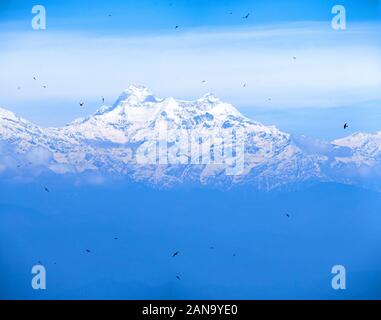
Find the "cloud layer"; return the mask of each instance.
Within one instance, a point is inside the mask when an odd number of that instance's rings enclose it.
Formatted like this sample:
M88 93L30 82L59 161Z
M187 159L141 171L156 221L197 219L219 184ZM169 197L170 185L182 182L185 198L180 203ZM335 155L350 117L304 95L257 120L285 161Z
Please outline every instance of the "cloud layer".
M263 106L271 100L272 106L334 106L381 99L381 53L379 24L356 24L344 31L333 31L328 23L314 23L310 22L267 27L218 29L192 29L163 34L149 34L122 36L100 36L89 33L44 32L0 33L0 40L4 44L0 56L0 85L2 92L0 103L5 107L15 103L33 103L58 99L71 99L79 97L86 99L99 99L100 94L112 100L130 83L142 83L159 96L173 95L177 98L192 99L210 91L238 106ZM39 80L32 80L36 74Z

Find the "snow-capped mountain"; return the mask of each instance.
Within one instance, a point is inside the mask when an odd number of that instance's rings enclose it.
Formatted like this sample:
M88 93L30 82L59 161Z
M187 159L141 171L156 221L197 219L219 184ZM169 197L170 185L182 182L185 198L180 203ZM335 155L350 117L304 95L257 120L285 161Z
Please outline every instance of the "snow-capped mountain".
M337 161L340 163L352 163L358 165L362 165L373 166L381 162L381 131L372 134L364 133L356 133L341 139L334 140L332 143L336 146L348 148L350 152L347 156L337 157Z
M6 141L19 147L20 151L27 150L30 145L38 142L33 140L34 138L39 139L44 135L44 131L37 126L23 119L18 117L13 113L7 110L0 108L0 134L1 140Z
M158 98L143 86L131 86L123 92L112 106L103 106L94 114L86 118L78 119L64 127L58 128L41 128L18 117L6 110L0 108L0 148L7 157L7 161L0 159L0 171L6 168L15 170L17 164L24 168L25 163L59 174L70 174L93 173L102 175L121 176L133 181L137 181L164 187L187 184L205 185L226 188L236 185L246 184L261 189L271 189L288 185L312 181L332 181L331 169L339 164L342 159L333 155L341 147L346 147L344 140L335 141L329 152L322 152L321 148L306 140L295 139L273 126L266 126L245 117L232 105L222 101L212 94L208 94L194 101L176 100L172 97ZM373 154L372 144L366 148ZM9 161L9 157L13 157L14 161Z
M340 139L334 140L332 144L336 150L341 150L337 152L334 160L331 164L332 171L331 176L335 181L363 186L380 191L381 189L381 132L377 132L372 134L359 132Z

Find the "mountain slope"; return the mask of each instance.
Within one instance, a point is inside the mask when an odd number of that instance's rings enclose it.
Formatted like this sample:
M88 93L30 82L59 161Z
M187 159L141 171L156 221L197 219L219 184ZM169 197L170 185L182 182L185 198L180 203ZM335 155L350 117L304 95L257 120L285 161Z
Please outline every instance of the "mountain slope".
M341 163L348 163L350 162L359 165L367 165L371 166L381 162L381 131L372 134L362 133L356 133L349 136L341 139L337 139L332 142L335 146L344 147L348 148L350 151L350 155L346 157L338 157L337 161Z

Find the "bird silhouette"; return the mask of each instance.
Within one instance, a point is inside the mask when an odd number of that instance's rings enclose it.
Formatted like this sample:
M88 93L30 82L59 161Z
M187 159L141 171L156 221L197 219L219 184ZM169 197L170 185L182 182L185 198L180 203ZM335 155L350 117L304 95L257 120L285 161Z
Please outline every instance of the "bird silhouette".
M202 80L202 83L206 83L206 80Z
M244 82L243 87L246 87L246 83L245 84Z
M33 77L34 80L37 80L36 77Z
M79 104L81 107L85 105L84 104L83 102L79 102Z
M102 95L102 102L104 105L105 99Z
M181 280L179 276L177 276L175 277L179 280Z
M87 254L88 253L90 253L92 252L88 249L86 249Z
M177 25L176 24L175 29L178 29L180 27Z
M289 218L290 218L290 215L288 214L285 215Z
M212 247L211 245L210 249L214 249L213 245Z
M174 257L178 255L179 253L179 251L175 251L177 252L173 253L172 257Z
M243 19L248 19L248 18L250 14L251 13L246 13L248 14L244 16Z
M348 128L348 124L346 122L344 125L344 129Z
M293 60L296 60L296 56L293 56Z
M114 237L114 240L118 240L118 237Z
M45 185L44 190L49 193L50 191Z
M43 88L46 89L48 87L45 85L43 85Z

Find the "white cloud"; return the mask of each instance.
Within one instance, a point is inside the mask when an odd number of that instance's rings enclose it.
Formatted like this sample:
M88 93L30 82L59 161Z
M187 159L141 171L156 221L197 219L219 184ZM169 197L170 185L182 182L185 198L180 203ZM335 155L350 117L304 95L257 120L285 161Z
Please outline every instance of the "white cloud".
M26 155L26 160L31 163L35 166L43 165L47 165L52 159L52 153L48 150L40 147L36 147L29 151Z

